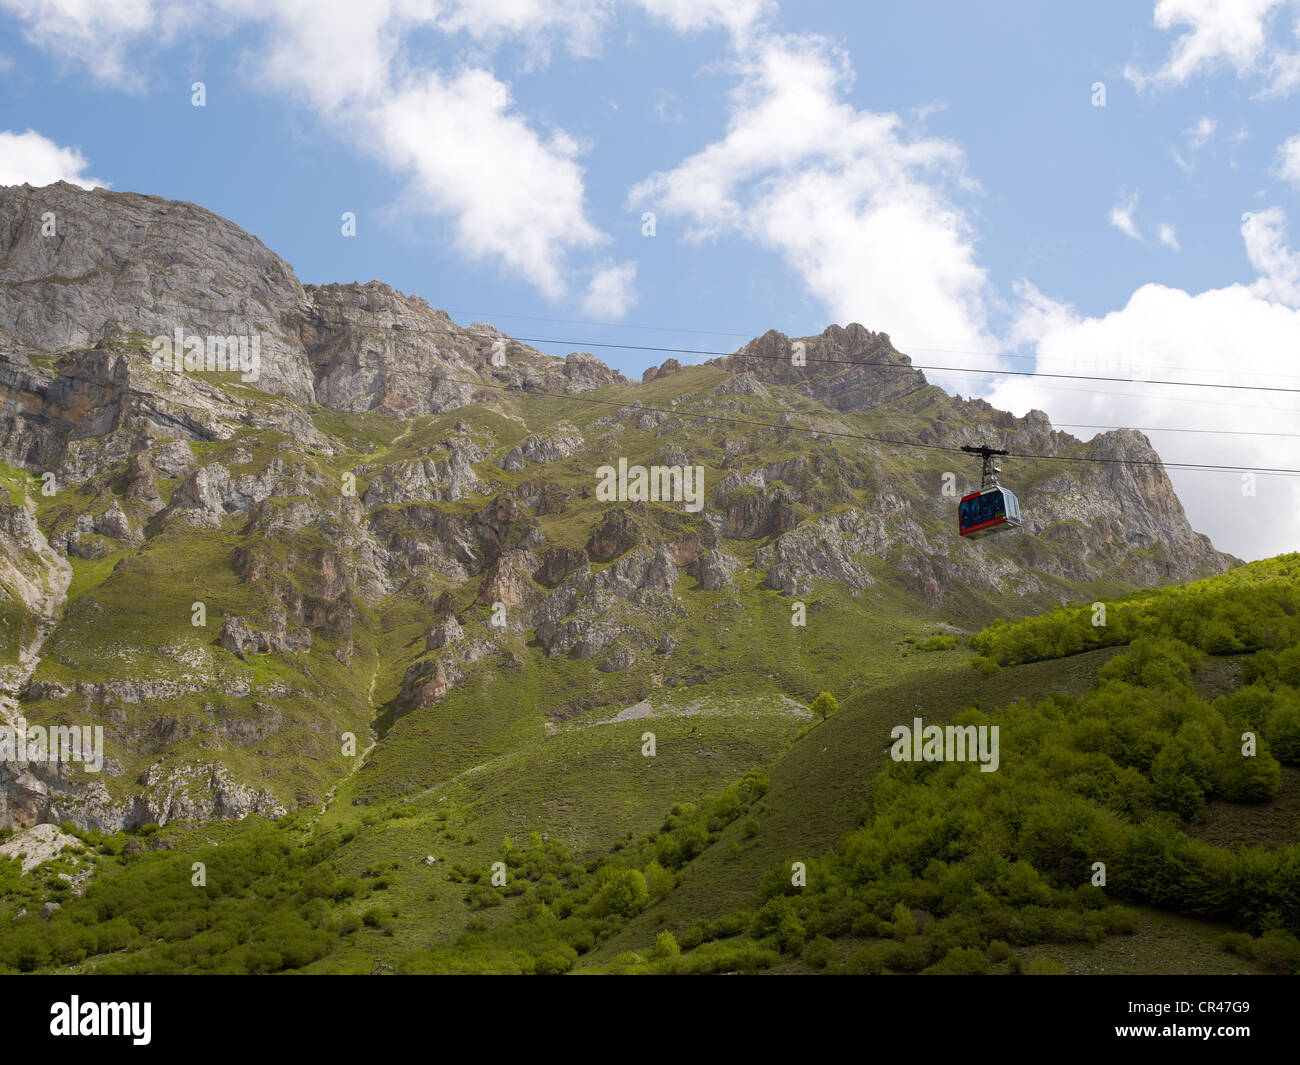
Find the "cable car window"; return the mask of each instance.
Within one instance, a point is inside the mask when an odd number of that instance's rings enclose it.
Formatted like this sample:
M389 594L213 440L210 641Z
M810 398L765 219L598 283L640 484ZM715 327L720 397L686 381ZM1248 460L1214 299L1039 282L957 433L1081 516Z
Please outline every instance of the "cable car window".
M971 498L961 504L961 528L969 528L997 520L1006 516L1002 492L994 491Z

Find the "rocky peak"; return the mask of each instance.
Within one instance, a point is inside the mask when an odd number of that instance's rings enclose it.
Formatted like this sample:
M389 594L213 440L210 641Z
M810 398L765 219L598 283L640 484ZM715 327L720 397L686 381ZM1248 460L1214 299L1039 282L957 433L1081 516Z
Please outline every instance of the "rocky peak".
M144 335L172 337L178 327L187 334L260 336L260 387L303 401L312 399L311 383L295 334L296 319L308 310L308 297L288 264L235 224L196 205L137 194L84 189L62 182L44 187L0 187L0 320L21 349L42 353L91 346L124 330ZM52 217L54 233L46 234Z
M838 411L864 411L925 387L927 381L922 373L911 368L910 358L895 350L887 333L870 331L856 322L844 327L832 324L818 336L793 339L773 329L746 344L734 354L711 360L710 363L765 384L788 385ZM801 350L803 365L798 364Z
M302 286L287 263L237 225L193 204L59 183L45 187L0 187L0 353L30 372L27 355L135 344L148 359L150 338L184 336L257 338L259 358L255 388L293 400L356 413L375 411L401 417L443 413L482 398L495 400L499 388L577 393L626 380L588 352L561 358L544 355L480 322L463 329L420 296L408 296L380 281ZM0 363L0 385L16 374ZM27 385L15 379L11 392Z

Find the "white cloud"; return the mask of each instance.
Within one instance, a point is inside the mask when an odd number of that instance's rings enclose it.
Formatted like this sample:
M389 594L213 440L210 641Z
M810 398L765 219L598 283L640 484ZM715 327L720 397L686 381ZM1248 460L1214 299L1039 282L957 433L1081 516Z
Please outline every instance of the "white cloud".
M90 164L77 149L59 146L53 141L30 129L21 134L10 131L0 131L0 186L27 184L39 187L59 181L65 181L85 188L108 187L106 182L84 174Z
M1271 62L1269 84L1261 93L1261 97L1285 97L1300 87L1300 53L1283 53L1275 56Z
M1248 212L1243 218L1242 232L1248 257L1259 278L1249 288L1263 298L1277 301L1300 309L1300 255L1290 249L1287 242L1285 213L1277 206L1258 212Z
M1260 275L1252 285L1235 285L1194 294L1152 283L1139 288L1123 308L1100 317L1086 317L1022 284L1018 292L1025 307L1018 324L1023 337L1036 342L1037 371L1127 378L1133 381L1073 387L1043 377L1011 379L996 385L987 397L993 405L1020 413L1032 408L1048 410L1056 424L1196 427L1234 434L1147 433L1165 461L1241 466L1249 469L1300 468L1300 440L1235 433L1294 433L1300 421L1300 403L1293 394L1158 386L1141 381L1168 379L1300 387L1300 304L1296 288L1298 256L1283 245L1285 219L1276 208L1257 213L1251 233L1242 228L1248 255ZM1249 559L1300 549L1300 478L1257 475L1256 496L1243 496L1239 473L1169 470L1193 527L1210 535L1218 547Z
M678 32L690 32L719 27L723 28L736 37L743 37L774 13L777 6L774 0L636 0L647 13L664 21Z
M1134 193L1126 199L1112 207L1108 216L1108 221L1110 225L1132 239L1141 241L1142 237L1133 219L1133 214L1138 201L1138 195Z
M1195 77L1221 69L1232 69L1238 77L1259 76L1266 81L1258 96L1265 97L1286 96L1300 86L1300 53L1286 51L1274 33L1277 16L1284 8L1296 6L1296 0L1157 0L1154 11L1154 24L1161 30L1188 27L1176 40L1164 65L1148 74L1129 64L1124 75L1140 91L1155 87L1185 84Z
M215 5L236 24L261 24L264 30L259 49L247 55L244 64L251 77L264 88L287 92L325 114L357 101L378 99L390 86L398 67L402 32L412 26L398 21L392 0L372 0L364 4L353 4L345 0L320 0L314 3L291 0L215 0Z
M55 54L83 65L98 81L136 92L146 87L147 81L143 66L129 62L126 52L129 46L143 42L155 47L172 41L181 30L193 26L205 13L203 4L188 5L167 0L0 0L0 9L6 10L23 24L23 33L26 40Z
M449 80L433 74L368 107L366 113L378 135L378 147L389 164L412 175L407 203L421 203L432 213L454 218L458 250L469 258L494 260L527 279L551 299L564 295L564 256L569 250L595 247L606 239L585 215L581 169L576 162L577 144L560 132L544 139L513 111L508 88L486 71L468 70Z
M977 264L967 224L953 196L971 190L960 149L949 141L908 132L897 115L856 110L845 98L853 79L847 56L821 37L765 35L733 62L739 78L725 135L670 170L653 174L630 190L628 208L659 210L661 233L666 221L684 226L688 240L699 241L734 233L780 253L837 321L858 321L886 331L903 351L937 347L985 352L990 346L985 310L989 297L985 270Z
M1161 223L1158 229L1158 238L1160 243L1174 251L1180 251L1181 249L1174 227L1167 223Z
M1154 24L1161 30L1190 27L1176 39L1166 63L1154 73L1145 74L1130 65L1124 74L1140 91L1152 85L1183 84L1195 76L1219 66L1228 65L1240 75L1255 72L1268 50L1268 25L1270 18L1287 0L1157 0L1154 11Z
M1202 116L1186 133L1190 148L1197 151L1206 144L1213 135L1217 128L1216 120L1208 116Z
M555 41L562 40L567 51L575 57L590 57L599 53L603 32L612 20L615 0L446 0L440 5L432 5L436 15L430 19L444 33L463 33L491 47L507 40L525 41L534 64L546 64Z
M622 319L635 303L635 283L638 263L633 261L609 265L598 270L591 279L582 306L583 313L600 318Z
M1276 175L1300 189L1300 133L1289 138L1279 147L1278 158L1274 171Z

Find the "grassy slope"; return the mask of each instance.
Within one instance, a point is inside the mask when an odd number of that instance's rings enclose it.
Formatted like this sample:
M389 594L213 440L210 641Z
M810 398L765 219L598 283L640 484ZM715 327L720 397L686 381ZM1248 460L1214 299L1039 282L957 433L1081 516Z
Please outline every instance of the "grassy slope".
M658 715L609 724L611 706L592 709L546 729L539 714L526 738L479 763L471 745L446 753L460 722L426 711L401 719L391 740L446 759L386 799L355 778L344 785L315 835L346 840L334 859L341 873L383 885L342 906L358 915L377 906L397 916L339 938L339 947L307 971L369 971L371 963L450 943L474 920L489 928L512 919L513 901L481 913L465 905L465 885L454 880L453 867L482 868L500 855L503 835L519 839L533 830L567 840L579 856L597 857L622 835L654 832L670 803L703 798L753 765L766 765L772 785L755 810L758 829L752 834L736 821L686 870L678 887L582 960L582 968L597 967L625 949L645 950L661 927L675 930L757 902L760 877L773 867L822 853L855 825L870 799L870 782L885 761L888 727L914 715L941 721L973 703L987 710L1016 701L1032 703L1055 691L1078 695L1120 648L1108 647L1006 668L984 677L972 669L970 648L920 653L903 641L866 638L853 647L872 678L843 700L838 714L796 735L808 723L783 704L775 687L755 680L654 692ZM1054 944L1020 951L1025 963L1040 955L1080 972L1250 972L1252 966L1217 946L1224 926L1139 906L1135 935L1107 939L1098 947ZM1238 843L1290 841L1300 771L1288 769L1275 802L1253 806L1216 803L1187 831ZM169 829L167 839L181 854L262 831L258 818L245 823ZM1229 658L1210 661L1197 678L1206 696L1233 689L1240 673ZM640 755L641 733L655 730L660 748L654 759ZM129 874L119 858L102 857L102 873L109 879ZM221 870L219 851L204 853L216 878ZM301 819L292 819L285 831L305 840ZM359 792L369 794L371 805L352 806ZM803 963L786 961L778 968L801 972ZM466 707L485 703L466 696Z

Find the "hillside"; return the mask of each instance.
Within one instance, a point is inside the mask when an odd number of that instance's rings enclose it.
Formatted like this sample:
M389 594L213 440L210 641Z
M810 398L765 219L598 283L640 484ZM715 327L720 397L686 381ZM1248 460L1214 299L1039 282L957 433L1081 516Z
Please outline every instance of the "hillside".
M762 704L738 699L713 715L685 715L669 706L614 722L577 719L563 735L384 803L335 803L322 821L311 815L119 833L78 832L64 853L23 878L15 861L5 873L5 913L27 910L0 943L0 964L21 971L67 969L113 972L282 971L340 972L785 971L906 972L1291 972L1300 962L1300 850L1293 838L1300 797L1300 556L1291 555L1205 581L1107 602L1121 622L1092 650L1060 644L1063 635L1092 628L1092 603L980 632L966 644L900 642L890 651L895 679L847 693L828 720L796 722L766 751L754 739ZM890 728L912 718L996 725L1003 731L1000 771L986 774L971 764L916 765L889 759ZM699 767L685 752L671 757L671 782L655 776L673 747L707 741L714 765ZM652 761L636 754L646 727L657 731L662 753ZM49 897L64 903L46 926L33 913ZM807 864L806 887L790 886L791 861ZM204 862L208 882L192 887L192 862ZM1255 754L1242 756L1244 734L1256 737ZM971 669L992 654L1008 665Z
M933 387L885 335L854 324L798 339L771 332L708 366L665 361L632 382L587 352L549 357L479 322L467 326L381 283L303 286L283 260L233 224L191 204L65 185L0 188L0 478L1 710L9 723L103 728L103 772L65 761L0 761L0 825L63 825L83 839L93 878L49 861L7 895L16 910L61 890L73 940L77 893L116 892L124 915L144 877L170 876L204 846L212 883L286 881L265 914L225 898L233 920L272 921L292 911L302 952L241 962L217 935L203 952L228 967L365 969L399 937L404 955L516 920L518 907L589 890L588 865L660 828L666 816L697 843L717 833L724 847L681 846L657 860L664 901L622 925L584 929L579 945L594 965L616 947L639 950L652 917L714 919L750 906L772 862L819 859L856 824L901 706L923 706L936 717L1064 692L1081 698L1110 649L1080 645L1081 661L1025 663L979 636L987 676L970 669L966 636L992 623L1223 572L1236 563L1192 529L1146 437L1122 430L1080 442L1034 411L1023 419ZM954 532L955 497L979 477L968 457L946 450L985 441L1031 456L1004 463L1027 518L1019 533L968 544ZM620 465L703 470L696 500L605 499L600 469ZM155 338L256 339L256 369L160 369ZM544 894L474 882L496 860L535 871ZM842 713L816 725L808 708L823 689L841 695ZM177 919L166 946L189 942L204 926ZM737 848L745 871L699 875ZM578 946L553 935L544 940L572 965ZM53 209L60 231L43 237L40 216ZM521 947L523 968L552 965Z

